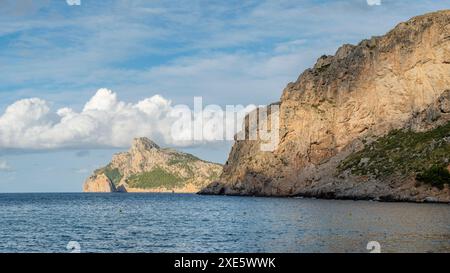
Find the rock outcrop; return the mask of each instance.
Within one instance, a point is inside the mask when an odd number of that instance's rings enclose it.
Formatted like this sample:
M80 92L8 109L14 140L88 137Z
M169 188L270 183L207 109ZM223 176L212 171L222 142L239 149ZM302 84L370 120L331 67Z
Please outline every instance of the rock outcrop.
M102 173L103 174L94 175L89 178L85 183L83 186L83 192L112 192L116 191L116 189L114 185L111 181L106 175Z
M450 202L449 184L439 188L416 180L417 174L434 164L448 164L450 152L448 125L450 118L450 9L416 17L398 25L384 36L364 40L357 45L345 45L338 49L335 56L321 56L314 67L303 72L296 82L289 83L283 92L279 105L280 128L280 143L274 152L261 152L259 141L239 140L235 142L220 178L201 191L205 194L251 195L268 196L300 196L348 199L367 199L409 201L419 201L435 200L439 202ZM405 132L405 140L394 138L398 147L387 146L385 151L377 143L390 140L397 131ZM417 157L402 161L395 157L396 151L411 148ZM407 147L408 133L418 138L417 147ZM421 143L421 133L430 131L435 138L425 138L427 143ZM360 157L360 166L367 165L375 168L358 168L352 160ZM375 169L381 165L392 166L393 162L398 162L397 168ZM378 149L382 155L370 154L370 149ZM421 156L430 156L429 160L419 160Z
M115 154L110 164L103 168L97 170L88 178L83 187L84 192L187 192L192 193L197 192L203 187L219 177L222 169L222 165L201 160L193 155L166 148L161 148L152 141L146 138L136 138L133 142L131 149L127 152Z

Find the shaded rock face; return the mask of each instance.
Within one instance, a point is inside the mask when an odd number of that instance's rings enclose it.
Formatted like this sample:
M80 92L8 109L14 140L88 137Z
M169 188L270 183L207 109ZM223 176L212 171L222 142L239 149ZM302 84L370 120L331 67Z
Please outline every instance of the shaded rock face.
M83 191L88 192L187 192L193 193L198 191L220 176L223 167L219 164L204 161L192 155L167 148L162 148L152 141L146 138L136 138L133 142L132 146L128 152L119 153L114 155L110 164L102 168L97 170L88 178L83 187ZM106 187L106 181L108 181L111 187Z
M337 167L348 156L364 148L365 144L396 129L407 129L425 132L449 121L450 58L450 9L416 17L398 25L386 35L365 40L356 45L345 45L338 49L335 56L321 56L314 67L303 72L295 82L289 83L283 91L280 102L280 143L274 152L262 152L258 141L243 140L235 142L220 178L201 191L205 194L257 195L268 196L293 196L298 195L331 198L371 199L422 201L431 196L440 201L450 201L449 187L441 190L425 187L416 187L413 175L397 177L393 173L390 177L372 179L341 173Z

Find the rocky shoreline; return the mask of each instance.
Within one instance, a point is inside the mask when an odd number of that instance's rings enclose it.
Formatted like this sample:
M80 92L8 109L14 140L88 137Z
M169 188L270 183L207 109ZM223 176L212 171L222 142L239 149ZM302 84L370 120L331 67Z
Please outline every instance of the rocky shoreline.
M324 200L331 200L354 201L368 201L375 202L398 203L419 203L442 204L446 204L450 205L450 201L444 201L438 200L433 197L426 198L422 200L418 200L406 198L405 199L399 198L392 196L383 196L375 198L370 197L366 196L337 196L333 193L315 194L291 195L265 195L231 194L221 194L202 192L198 192L199 195L212 196L218 195L233 196L253 197L266 198L278 197L283 198L303 199Z
M222 194L203 192L198 192L199 195L212 196L216 195L235 196L255 197L266 198L276 197L285 198L315 199L330 200L360 201L384 202L391 203L427 203L442 204L446 204L450 205L450 201L439 200L434 197L428 197L424 199L420 199L400 198L393 196L388 196L374 197L360 195L354 196L337 196L333 193L315 193L296 195L263 195L257 194L253 195L247 194Z

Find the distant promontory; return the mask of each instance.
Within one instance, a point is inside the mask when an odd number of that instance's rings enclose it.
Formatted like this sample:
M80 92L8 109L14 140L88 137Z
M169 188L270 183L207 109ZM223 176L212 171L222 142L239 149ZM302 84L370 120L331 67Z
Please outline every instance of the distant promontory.
M136 138L133 142L131 149L127 152L115 154L110 164L95 171L86 181L83 186L83 192L174 192L193 193L197 192L202 188L219 177L223 167L219 164L208 162L200 159L190 154L181 152L168 148L162 148L148 138Z

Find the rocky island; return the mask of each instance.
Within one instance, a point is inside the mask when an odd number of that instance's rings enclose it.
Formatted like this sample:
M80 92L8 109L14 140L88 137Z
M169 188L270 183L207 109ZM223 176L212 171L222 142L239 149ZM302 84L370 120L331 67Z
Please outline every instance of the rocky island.
M438 202L450 202L450 44L450 9L415 17L400 24L383 36L364 40L357 45L342 45L333 56L321 56L314 67L303 72L295 82L289 83L282 93L278 113L280 120L280 143L274 152L261 152L260 141L248 140L236 140L220 178L201 190L202 194L273 196L298 196L340 199L372 199L385 201Z
M110 164L95 171L87 180L83 186L83 192L172 192L193 193L197 192L212 181L218 178L223 167L219 164L204 161L190 154L180 152L173 149L160 147L152 141L146 138L136 138L133 142L131 149L127 152L115 154Z

